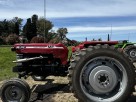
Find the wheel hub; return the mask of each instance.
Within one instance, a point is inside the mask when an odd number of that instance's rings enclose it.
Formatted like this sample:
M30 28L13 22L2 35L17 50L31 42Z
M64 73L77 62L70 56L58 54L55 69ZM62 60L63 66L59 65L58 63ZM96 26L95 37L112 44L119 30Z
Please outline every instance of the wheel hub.
M98 78L100 85L104 86L102 87L107 87L109 83L109 79L108 75L107 75L103 73L104 74L100 74L98 77Z
M133 51L130 51L130 56L132 57L136 57L136 51L135 50L131 50Z
M16 91L12 91L11 94L12 97L16 97L17 96L17 92Z
M98 66L91 71L89 77L89 83L91 87L92 87L94 92L97 94L102 94L107 93L113 90L117 84L118 80L117 82L117 76L115 72L116 71L111 68L107 66L101 65L102 66Z
M12 86L6 90L5 95L6 93L6 98L8 99L17 100L21 99L22 95L22 93L20 89L19 88L15 86Z

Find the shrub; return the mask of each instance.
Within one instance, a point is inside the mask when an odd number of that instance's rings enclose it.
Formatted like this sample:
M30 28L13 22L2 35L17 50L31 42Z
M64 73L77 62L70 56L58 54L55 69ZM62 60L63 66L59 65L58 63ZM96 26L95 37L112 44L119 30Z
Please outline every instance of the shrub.
M4 38L0 36L0 45L2 45L6 44L5 39Z
M20 42L19 38L20 37L15 34L9 34L9 35L6 39L7 44L14 45L12 44L19 43Z
M44 43L44 37L39 36L35 36L35 38L34 36L30 42L31 43Z

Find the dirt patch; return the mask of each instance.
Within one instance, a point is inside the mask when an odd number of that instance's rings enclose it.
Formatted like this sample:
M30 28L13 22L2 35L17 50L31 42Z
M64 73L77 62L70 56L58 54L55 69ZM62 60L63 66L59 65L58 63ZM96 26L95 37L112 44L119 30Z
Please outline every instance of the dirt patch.
M56 77L50 76L52 77L48 77L47 80L48 81L42 82L36 82L30 79L31 81L32 82L28 81L29 82L33 92L32 93L31 97L30 102L78 102L78 100L72 95L74 94L70 92L69 89L67 77Z
M31 77L26 80L29 85L30 85L32 92L31 97L29 102L78 102L78 101L69 90L69 87L67 77L57 77L52 76L48 77L45 81L34 81ZM0 86L1 86L3 82L0 82ZM0 102L2 102L1 99Z
M48 80L42 81L34 81L31 77L26 80L29 84L31 88L32 92L30 101L28 102L78 102L78 101L69 90L69 87L67 77L55 77L51 76L46 79ZM136 100L136 94L134 91L134 93L131 98L130 98L128 102L135 102ZM0 82L0 84L1 86L3 82ZM1 100L0 102L2 102Z

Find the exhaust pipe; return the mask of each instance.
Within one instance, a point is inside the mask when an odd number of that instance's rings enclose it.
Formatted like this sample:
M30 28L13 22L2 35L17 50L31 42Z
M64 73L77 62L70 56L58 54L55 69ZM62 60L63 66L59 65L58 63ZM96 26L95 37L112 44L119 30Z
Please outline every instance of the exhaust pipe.
M12 62L14 63L20 63L29 61L38 59L42 59L46 57L40 56L38 57L29 58L19 59L15 61Z

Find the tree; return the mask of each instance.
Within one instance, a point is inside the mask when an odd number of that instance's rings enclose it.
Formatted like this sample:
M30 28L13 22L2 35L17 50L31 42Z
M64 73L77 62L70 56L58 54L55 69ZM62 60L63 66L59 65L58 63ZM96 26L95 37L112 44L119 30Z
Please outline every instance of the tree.
M23 32L27 38L29 42L30 42L33 37L37 36L37 25L38 17L35 13L32 17L27 19L27 22L23 28Z
M59 39L59 42L62 42L66 37L67 32L68 34L67 28L60 28L57 30L57 34L55 31L51 30L54 25L53 26L52 22L42 17L38 19L38 16L34 14L31 18L27 19L27 23L25 25L23 29L23 32L26 36L29 42L31 41L32 42L34 39L32 41L30 40L34 37L36 39L35 35L36 36L40 36L39 35L43 37L44 37L44 42L48 43L49 42L52 40L54 42L53 40L55 39ZM57 41L58 43L58 40Z
M100 39L99 37L98 41L102 41L101 37Z
M46 41L43 42L49 42L50 40L50 35L49 30L51 30L53 26L52 22L47 20L44 18L40 18L37 22L37 33L40 34L41 34L45 37Z
M59 28L57 31L58 36L60 37L61 41L65 38L66 38L66 34L68 33L67 28Z
M23 19L17 17L13 17L13 19L11 21L14 23L18 22L18 23L20 26L21 27Z
M35 37L37 34L37 27L38 15L34 14L31 19L32 19L31 25L32 27L32 32Z
M14 30L15 34L19 35L19 31L20 31L19 29L19 25L17 21L15 24L15 26Z
M35 13L32 17L27 19L27 23L25 25L23 29L23 32L26 36L29 42L30 42L32 38L38 35L42 35L43 36L45 41L43 42L49 42L50 40L53 36L51 32L49 34L49 30L51 30L53 26L52 22L49 21L43 18L38 19L38 17Z
M20 31L21 31L22 23L23 19L16 17L15 17L9 22L13 23L14 27L13 28L14 31L11 33L14 33L18 35L19 35Z
M2 34L4 31L4 26L2 21L0 21L0 36L2 36Z
M23 30L23 32L26 36L29 42L30 42L33 37L35 36L32 31L32 29L31 18L29 18L28 17L27 22L24 27Z
M48 38L47 36L48 40L49 41L57 37L58 38L57 32L56 34L55 31L51 30L52 31L48 32Z
M38 15L34 14L32 17L32 23L37 23L38 19Z
M9 23L6 19L3 21L3 33L8 34L13 32L13 25L10 21Z
M9 21L5 19L5 20L1 22L1 35L7 37L9 34L14 33L15 24L10 20Z
M92 41L96 41L94 37L92 40Z
M19 33L21 29L21 27L22 19L17 17L14 17L14 18L10 20L6 20L6 18L4 21L0 21L0 35L3 36L7 37L9 34L14 33L18 35L19 35Z

